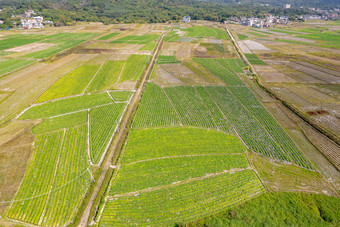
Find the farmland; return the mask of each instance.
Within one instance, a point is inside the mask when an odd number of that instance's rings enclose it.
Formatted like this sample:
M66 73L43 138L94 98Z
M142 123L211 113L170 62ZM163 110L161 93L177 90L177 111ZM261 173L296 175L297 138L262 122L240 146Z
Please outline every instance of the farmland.
M162 129L141 129L133 130L130 136L121 161L121 169L110 190L108 196L109 201L106 203L99 226L123 224L127 221L137 224L171 224L193 220L206 215L206 212L216 211L247 200L251 197L263 193L264 189L252 170L248 170L248 162L244 155L245 148L237 137L228 135L218 131L194 128L166 128ZM209 211L204 210L206 206L210 207ZM242 189L247 192L239 194ZM211 192L204 195L205 190ZM186 203L190 197L192 202ZM174 217L174 213L181 214ZM157 215L153 212L158 209ZM154 152L148 153L148 149ZM116 214L112 217L112 211ZM177 141L176 145L172 141ZM161 207L163 203L167 205Z
M123 226L128 225L157 226L192 225L210 222L213 217L224 223L277 223L266 221L275 212L261 212L263 216L255 217L260 211L255 207L250 220L237 215L243 213L242 206L273 207L277 197L278 203L285 200L300 203L291 206L295 208L308 197L318 206L327 200L335 206L338 195L340 183L338 144L299 117L272 95L279 94L299 103L295 106L302 109L313 119L322 116L323 123L331 119L324 117L336 113L306 106L320 102L327 109L338 99L337 89L336 51L330 55L324 50L313 51L304 62L295 54L297 61L286 61L292 54L278 52L277 39L285 33L285 39L299 38L299 42L314 40L309 46L336 45L336 37L330 36L326 39L323 34L306 28L288 33L242 27L238 25L198 21L193 23L159 24L120 24L82 23L72 26L47 28L35 31L5 31L0 39L0 123L0 164L7 160L9 164L0 169L0 182L7 187L0 187L0 225L69 226ZM336 223L335 211L330 212L318 207L333 218L327 223ZM315 217L310 223L324 223L315 215L309 215L302 206L306 216ZM319 62L328 57L332 63L325 67ZM329 195L325 197L307 196L306 192ZM219 213L233 216L232 220L220 218ZM291 68L288 75L277 71ZM313 78L313 86L309 86L308 77ZM259 83L272 91L271 96ZM291 225L295 225L299 220L292 220ZM16 176L9 180L5 176ZM269 76L274 82L267 82ZM320 73L311 75L316 70ZM262 202L265 197L269 202Z

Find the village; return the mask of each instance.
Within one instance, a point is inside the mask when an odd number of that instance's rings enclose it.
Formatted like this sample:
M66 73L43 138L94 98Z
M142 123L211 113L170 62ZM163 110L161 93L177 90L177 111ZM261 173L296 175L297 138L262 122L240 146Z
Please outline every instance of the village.
M35 15L37 14L33 11L35 10L26 10L24 14L16 15L12 15L12 22L14 27L19 28L26 29L39 28L43 28L46 26L52 26L54 25L53 21L44 21L44 18L41 16ZM19 25L16 21L16 19L20 19L20 22ZM0 25L1 25L5 22L1 20L0 21Z

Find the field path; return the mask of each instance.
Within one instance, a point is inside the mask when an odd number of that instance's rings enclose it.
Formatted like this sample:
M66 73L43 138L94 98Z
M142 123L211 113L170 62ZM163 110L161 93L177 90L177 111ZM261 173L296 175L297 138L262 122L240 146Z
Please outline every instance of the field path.
M155 63L155 59L156 59L158 55L164 40L165 34L162 35L158 42L157 46L147 67L139 83L136 91L131 100L130 104L127 109L126 113L122 120L121 125L108 151L108 153L102 167L102 172L97 181L91 196L85 209L80 219L78 226L87 226L91 211L92 208L100 190L105 179L109 169L113 164L114 166L113 159L115 153L120 151L120 147L124 143L122 143L125 139L134 114L136 109L137 108L144 90L148 78L151 73L153 67Z

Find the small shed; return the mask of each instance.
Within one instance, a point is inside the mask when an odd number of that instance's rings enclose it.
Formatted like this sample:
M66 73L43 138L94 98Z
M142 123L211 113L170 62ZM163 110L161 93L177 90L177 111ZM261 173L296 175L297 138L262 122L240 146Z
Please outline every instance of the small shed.
M183 22L187 22L186 23L190 22L191 19L190 16L184 16L183 18Z

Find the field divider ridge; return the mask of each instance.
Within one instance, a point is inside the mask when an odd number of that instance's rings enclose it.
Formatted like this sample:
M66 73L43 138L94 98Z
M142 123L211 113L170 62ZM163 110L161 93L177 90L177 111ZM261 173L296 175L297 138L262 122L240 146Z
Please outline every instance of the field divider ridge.
M170 184L166 185L163 185L150 188L122 194L118 194L113 196L109 196L108 195L107 200L113 200L117 198L124 197L136 196L142 193L144 193L161 190L164 189L174 187L181 185L190 183L198 181L217 176L224 174L231 174L239 172L250 169L252 170L253 169L249 167L247 168L236 168L228 170L222 171L222 172L206 174L207 175L199 177L191 178L186 180L174 182Z

